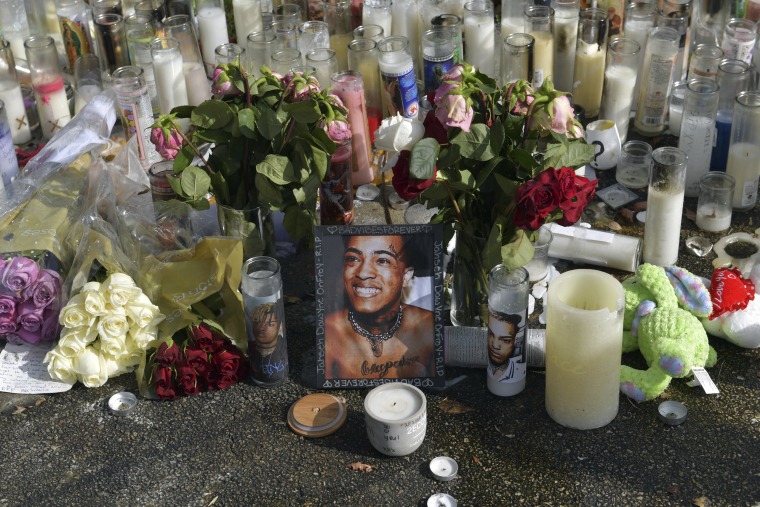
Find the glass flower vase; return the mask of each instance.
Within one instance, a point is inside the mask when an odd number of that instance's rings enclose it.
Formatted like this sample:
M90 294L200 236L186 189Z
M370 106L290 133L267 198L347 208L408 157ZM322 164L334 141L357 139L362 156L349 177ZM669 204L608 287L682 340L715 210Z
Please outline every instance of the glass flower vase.
M486 242L486 238L479 238L457 230L455 234L455 250L453 258L453 269L450 283L451 293L450 319L454 326L483 326L487 322L488 308L488 282L487 273L482 260L482 253Z
M272 214L268 209L260 207L248 209L236 209L225 205L217 204L217 216L219 223L221 235L241 239L243 246L244 260L256 256L266 256L275 257L275 229Z

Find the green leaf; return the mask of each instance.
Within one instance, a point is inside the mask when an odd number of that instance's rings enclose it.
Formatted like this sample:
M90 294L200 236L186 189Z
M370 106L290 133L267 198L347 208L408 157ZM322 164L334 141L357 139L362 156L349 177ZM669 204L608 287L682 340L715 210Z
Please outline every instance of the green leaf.
M200 130L201 129L194 131L193 137L193 141L197 144L203 144L201 142L222 143L227 142L230 138L230 134L224 130L216 129L206 129ZM201 143L198 143L199 140Z
M510 242L502 246L501 251L501 261L508 269L512 270L525 265L533 258L534 250L533 246L528 237L522 229L517 229L514 235L514 239Z
M270 141L276 137L280 132L282 124L278 118L276 112L264 105L258 104L256 106L260 114L256 123L256 127L259 132L266 140Z
M461 156L467 158L480 161L487 161L491 159L496 155L491 149L490 142L489 130L487 126L483 124L476 124L471 126L470 132L459 131L450 141L459 147Z
M235 116L235 114L228 104L223 101L211 99L206 101L195 107L191 115L191 125L199 128L210 129L223 129Z
M174 160L173 167L174 172L178 174L191 164L195 156L194 152L188 145L184 145L177 155Z
M255 177L255 185L258 190L259 200L260 204L267 205L274 209L281 209L283 202L282 189L273 183L265 176L263 174L257 173Z
M441 150L440 155L437 162L438 170L440 171L447 168L454 166L461 158L459 148L457 145L450 145L448 148Z
M221 172L216 172L210 175L210 179L214 194L218 202L225 203L230 203L230 194L228 186L226 181L224 177Z
M256 123L257 117L260 113L258 109L252 108L244 108L238 111L238 121L242 135L252 139L255 137L256 129Z
M478 173L475 185L477 188L481 189L486 181L487 181L494 170L499 164L503 163L506 159L502 157L498 156L490 160L485 165ZM483 189L484 192L491 189Z
M289 103L283 103L282 109L290 114L297 122L304 123L312 123L317 121L323 116L315 99L310 98L307 100Z
M436 163L440 149L439 143L433 138L423 138L414 146L411 152L411 157L409 169L411 177L421 180L427 180L435 177L435 171Z
M312 233L314 222L314 216L310 211L296 206L288 206L285 210L284 214L283 225L291 237L296 240L306 237Z
M180 106L175 106L170 112L176 115L176 118L187 119L185 118L190 118L192 113L196 106L186 105L182 105Z
M211 182L209 175L201 169L195 166L189 166L182 172L180 176L182 195L187 196L187 198L193 200L203 198L208 193Z
M311 161L310 166L320 181L325 178L329 165L330 155L315 146L311 146Z
M256 169L257 173L263 175L277 185L285 185L299 181L299 174L287 158L279 155L269 154L262 162L256 165Z
M492 126L490 129L490 146L493 153L498 154L503 146L505 139L505 135L504 128L499 121L494 121Z
M508 196L514 196L516 190L520 183L508 177L498 173L494 173L494 178L500 189L501 189L502 193Z
M580 142L570 142L567 146L567 150L565 156L559 159L554 167L558 168L563 166L568 167L579 167L593 161L595 154L595 146L582 141Z
M514 148L510 153L510 157L522 168L523 168L531 177L535 175L533 173L538 164L533 156L529 151L519 148Z

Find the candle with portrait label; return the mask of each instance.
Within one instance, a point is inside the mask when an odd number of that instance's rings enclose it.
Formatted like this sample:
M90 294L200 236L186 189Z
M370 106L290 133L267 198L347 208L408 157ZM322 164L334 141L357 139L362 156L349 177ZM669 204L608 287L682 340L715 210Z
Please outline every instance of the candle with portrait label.
M414 65L408 46L408 40L403 37L387 37L377 45L380 55L379 63L383 84L383 94L387 116L392 116L398 113L408 118L416 118L419 111L419 105Z
M593 429L606 425L614 419L618 411L623 324L624 292L621 283L609 274L594 270L578 269L564 272L549 285L547 308L546 341L546 410L550 417L561 425L576 429Z

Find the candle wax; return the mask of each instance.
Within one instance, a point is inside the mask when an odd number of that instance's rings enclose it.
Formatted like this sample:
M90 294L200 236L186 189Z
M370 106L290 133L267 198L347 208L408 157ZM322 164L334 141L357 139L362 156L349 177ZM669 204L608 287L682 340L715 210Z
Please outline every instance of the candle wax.
M573 102L584 107L587 119L598 116L601 103L604 77L605 58L606 54L604 49L599 49L597 44L588 44L579 40L576 54L573 93Z
M686 181L686 197L695 197L699 196L699 182L702 176L709 172L713 144L714 128L714 119L703 116L692 115L682 118L678 148L688 154Z
M422 402L416 394L405 388L397 388L395 389L386 389L375 394L371 400L371 404L368 408L370 415L379 419L396 421L409 418L418 412L422 406Z
M370 25L372 24L381 26L386 37L390 36L392 28L392 17L389 9L381 8L374 8L369 6L365 3L363 4L362 17L362 25Z
M670 193L655 189L649 186L647 204L647 218L645 225L643 258L645 262L661 266L669 266L677 263L680 238L680 233L684 196L684 192Z
M465 16L464 25L464 38L466 42L465 49L465 60L486 75L494 77L494 63L495 29L493 17L474 14L469 14Z
M261 31L263 28L260 0L232 0L234 22L238 43L242 45L247 40L247 36L251 33Z
M535 38L534 51L534 70L533 83L534 87L540 86L545 78L553 78L553 72L554 64L553 60L554 48L554 38L550 32L542 31L540 32L533 32L529 33Z
M617 127L622 142L624 142L627 135L631 107L636 79L636 70L622 65L612 65L605 70L605 79L603 100L601 110L600 117L614 121Z
M220 7L207 6L198 10L197 17L200 34L202 54L203 60L207 68L207 74L210 65L212 71L215 64L215 51L218 46L229 42L225 13Z
M211 87L202 64L198 62L183 62L183 68L185 79L186 88L188 99L188 104L194 106L200 105L203 101L211 99Z
M188 105L188 100L187 91L181 54L178 52L166 52L162 51L155 54L153 60L154 75L159 99L161 114L168 114L173 107L180 105Z
M575 58L577 39L578 17L568 18L559 18L555 16L554 79L555 89L565 91L571 91L573 88L573 80L575 64Z
M59 78L51 82L34 85L35 98L44 139L50 139L71 120L71 114L64 86L63 78Z
M706 204L698 207L696 214L696 224L698 228L705 231L716 232L723 231L729 228L731 224L732 213L730 208L717 206L714 204Z
M20 87L16 81L0 81L0 99L5 105L6 113L8 120L14 144L23 144L31 140L32 137Z

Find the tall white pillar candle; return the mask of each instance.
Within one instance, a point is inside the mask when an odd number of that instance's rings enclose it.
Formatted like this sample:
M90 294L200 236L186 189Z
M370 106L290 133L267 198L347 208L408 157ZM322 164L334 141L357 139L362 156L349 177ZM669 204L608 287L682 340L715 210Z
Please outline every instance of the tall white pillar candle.
M490 1L477 0L465 4L464 24L465 60L483 73L491 77L495 77L495 28L493 12L493 5Z
M57 80L47 83L34 86L35 99L40 120L43 138L49 140L62 128L71 120L71 114L64 86L64 82L62 78L58 78Z
M225 13L220 0L211 0L203 2L198 2L197 18L199 27L203 61L205 65L207 75L211 78L215 64L215 51L216 47L229 42Z
M153 66L160 107L160 114L167 114L176 106L189 104L188 97L182 57L179 51L179 42L172 38L156 39L151 45L153 57Z
M734 177L736 181L733 199L733 209L745 210L756 203L758 192L758 180L760 176L760 149L757 145L745 142L733 143L729 149L727 167L726 172Z
M614 419L618 411L624 304L625 298L622 284L612 276L597 270L577 269L563 273L550 284L548 294L546 336L546 409L550 417L561 425L576 429L593 429L606 425Z
M262 31L263 27L261 7L261 0L232 0L233 14L236 36L239 44L244 43L250 33Z
M551 5L555 9L554 26L555 41L554 50L554 81L555 89L570 92L573 88L573 80L575 64L575 57L577 42L579 15L579 0L554 0Z

